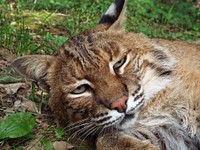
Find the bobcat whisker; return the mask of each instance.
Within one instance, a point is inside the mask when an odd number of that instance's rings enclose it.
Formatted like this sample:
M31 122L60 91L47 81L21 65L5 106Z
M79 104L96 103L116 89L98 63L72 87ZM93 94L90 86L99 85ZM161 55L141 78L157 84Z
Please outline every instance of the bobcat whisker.
M81 129L74 132L68 139L68 142L72 137L72 139L77 135L79 135L85 131L89 129L94 125L92 124L88 124L90 125L85 126Z
M108 132L107 132L110 127L106 127L104 126L98 135L98 137L100 137L106 134L106 133L110 133Z
M92 137L96 135L97 131L100 131L101 127L97 127L96 129L97 130L93 132Z
M85 139L92 133L96 130L96 126L91 127L88 131L87 131L80 136L78 137L81 139L82 139L80 143L79 142L79 146L81 146ZM75 144L77 142L76 140Z
M98 127L94 126L92 127L87 131L80 136L81 139L82 137L84 141L85 138L86 138L96 130L97 128ZM83 137L84 137L84 138L83 138Z
M86 123L82 124L79 124L75 126L70 128L67 130L64 131L66 132L71 132L76 131L80 129L84 128L89 125L91 125L91 123Z
M114 129L115 130L113 125L112 127L111 125L111 133L114 133Z
M81 138L85 136L87 133L96 128L96 125L95 127L92 123L92 125L87 127L88 128L90 129L84 130L86 129L83 130L79 133Z
M101 137L103 134L104 128L100 128L100 130L97 136L97 138Z
M90 121L89 119L83 119L69 124L63 129L70 128L72 126L74 126L78 124L84 123Z
M66 126L64 129L65 132L68 132L76 129L82 127L80 126L85 126L90 124L92 123L87 120L86 119L84 123L84 121L72 124L69 125L71 126Z

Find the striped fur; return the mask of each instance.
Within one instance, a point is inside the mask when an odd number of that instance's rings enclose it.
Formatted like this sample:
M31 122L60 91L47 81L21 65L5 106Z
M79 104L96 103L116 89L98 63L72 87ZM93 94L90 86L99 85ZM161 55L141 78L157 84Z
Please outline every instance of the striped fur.
M72 136L79 134L87 136L94 134L100 136L97 140L97 149L101 150L108 149L147 149L152 150L156 149L171 150L197 150L200 146L200 50L199 45L190 43L161 40L153 40L149 39L143 35L124 31L122 25L126 8L126 0L116 0L109 8L100 20L99 25L71 39L60 47L60 49L51 56L24 56L13 61L12 66L19 72L28 78L40 83L46 90L50 89L51 96L49 101L49 105L55 114L60 125L66 125L70 123L69 128L74 132ZM111 105L118 100L123 99L127 97L125 105L126 109L120 111L112 108Z

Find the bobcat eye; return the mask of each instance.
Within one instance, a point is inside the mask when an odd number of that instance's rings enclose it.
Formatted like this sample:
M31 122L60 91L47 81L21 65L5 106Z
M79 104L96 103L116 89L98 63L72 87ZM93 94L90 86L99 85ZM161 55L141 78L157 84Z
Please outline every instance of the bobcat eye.
M119 69L126 61L127 57L126 56L122 58L122 59L115 63L113 67L115 71L116 70Z
M87 91L87 85L82 85L78 86L75 90L70 93L74 94L81 94Z

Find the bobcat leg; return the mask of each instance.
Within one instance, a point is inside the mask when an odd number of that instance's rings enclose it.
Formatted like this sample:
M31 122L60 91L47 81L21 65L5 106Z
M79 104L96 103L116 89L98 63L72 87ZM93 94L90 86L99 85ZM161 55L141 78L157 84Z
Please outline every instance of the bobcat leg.
M101 137L98 139L96 144L97 150L159 150L159 148L151 143L150 141L146 140L140 140L134 137L127 135L112 135L108 134L110 135L105 135Z

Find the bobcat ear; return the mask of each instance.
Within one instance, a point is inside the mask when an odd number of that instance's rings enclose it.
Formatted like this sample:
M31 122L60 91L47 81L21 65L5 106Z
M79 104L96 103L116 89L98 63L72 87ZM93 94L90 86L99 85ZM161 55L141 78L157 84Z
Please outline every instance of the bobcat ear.
M99 24L105 24L110 26L109 29L121 29L122 27L122 23L124 22L125 18L126 6L127 0L115 0L115 2L110 5L110 6L106 12L101 19L100 18Z
M36 82L41 89L47 91L49 90L48 79L48 70L53 60L53 56L45 55L30 55L28 56L23 56L18 58L11 62L11 66L19 73L25 77L31 80Z

